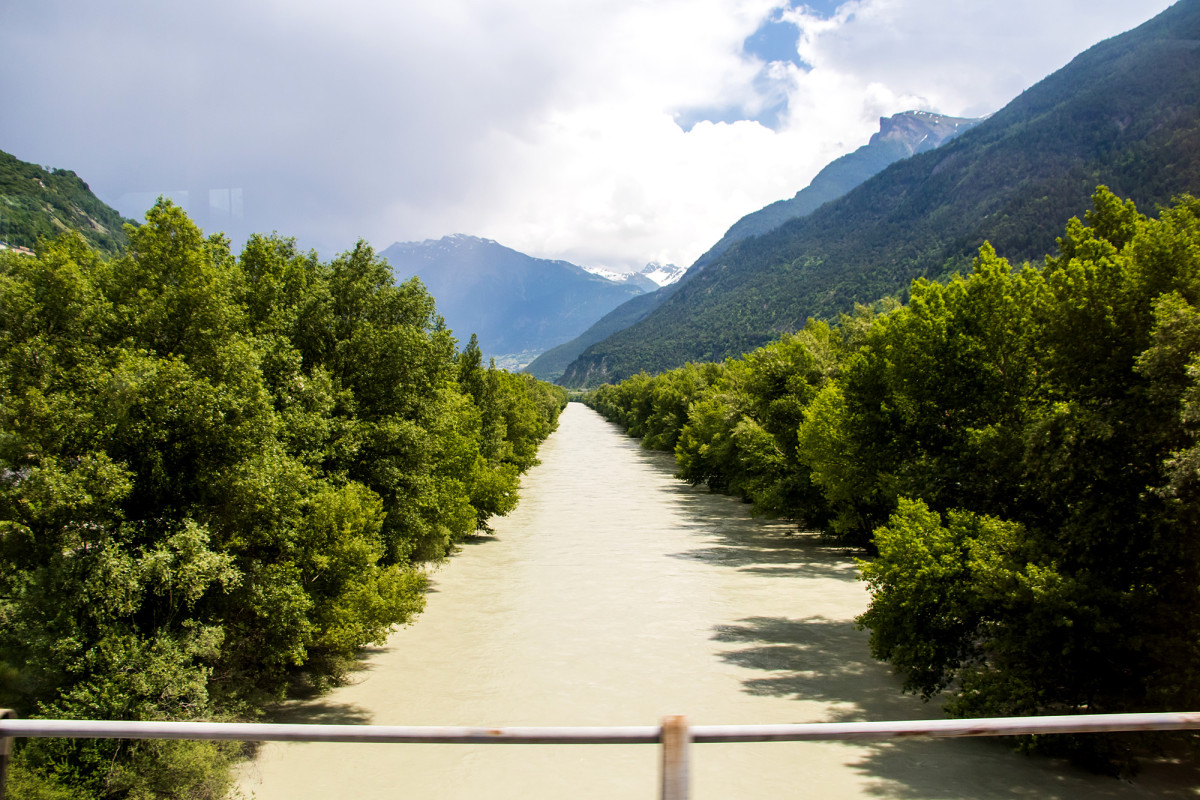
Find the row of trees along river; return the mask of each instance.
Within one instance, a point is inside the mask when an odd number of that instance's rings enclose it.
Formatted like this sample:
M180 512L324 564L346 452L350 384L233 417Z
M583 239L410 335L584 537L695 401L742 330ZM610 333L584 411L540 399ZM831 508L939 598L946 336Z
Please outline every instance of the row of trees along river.
M872 555L861 567L872 601L857 621L870 631L871 653L895 666L907 690L928 698L943 693L950 714L973 716L1187 709L1200 706L1200 235L1200 201L1185 196L1152 220L1101 186L1085 222L1074 218L1043 265L1015 268L984 245L969 276L913 283L908 301L859 309L833 326L819 322L735 361L690 365L653 377L644 374L594 392L589 402L652 447L674 452L681 478L746 498L760 512L827 529L834 540ZM1118 737L1074 737L1034 743L1109 769L1127 766L1128 742Z
M986 247L971 277L914 286L909 304L867 309L721 365L695 365L598 391L590 401L650 446L645 450L590 410L572 404L548 440L566 397L545 384L484 367L474 342L459 352L419 283L397 285L365 244L327 264L280 238L253 238L236 258L221 237L205 237L169 202L154 207L124 256L102 259L73 237L42 245L38 257L3 256L0 464L0 700L29 716L165 719L275 718L280 720L450 725L650 724L673 712L706 724L936 716L946 688L950 713L1189 708L1196 697L1196 354L1200 352L1200 204L1185 199L1153 221L1103 191L1087 224L1074 222L1046 267L1014 271ZM1195 777L1159 761L1136 784L1099 777L1049 757L1027 758L994 741L707 745L695 752L697 797L1188 797ZM239 790L260 797L653 797L656 751L646 747L293 746L269 745L241 771ZM242 751L218 744L33 740L18 750L12 788L18 797L216 797L228 788L221 768ZM1120 768L1129 750L1111 740L1065 739L1065 754Z
M696 724L918 718L948 712L1013 714L1191 708L1196 698L1197 547L1194 534L1195 355L1200 353L1200 228L1197 202L1185 200L1154 221L1102 190L1087 224L1072 221L1059 251L1044 267L1015 270L985 247L971 277L914 285L910 302L860 310L833 326L818 323L741 359L684 368L596 390L588 402L642 440L642 447L591 411L572 404L522 487L522 505L436 573L425 616L364 657L348 687L286 709L282 720L395 724L516 725L652 724L666 714L685 713ZM1197 776L1188 766L1155 760L1135 783L1081 771L1062 755L1111 771L1127 768L1138 742L1116 738L1061 738L1023 743L1054 754L1030 758L997 741L696 746L694 792L699 798L818 797L974 798L1192 796ZM656 751L644 747L367 746L269 744L243 774L241 786L260 798L397 795L446 798L653 797Z
M695 724L745 724L930 718L942 715L938 705L905 694L889 667L870 656L867 636L853 621L867 607L868 593L848 550L786 522L755 518L741 500L677 480L670 455L645 449L587 407L572 402L522 483L520 507L494 523L494 535L474 538L433 575L426 609L416 622L365 653L348 684L320 697L287 705L277 720L291 722L490 726L655 725L665 715L683 713ZM1061 759L1022 756L1003 740L909 740L888 742L705 744L692 747L692 796L695 800L838 798L952 799L1193 797L1185 779L1156 763L1133 784L1074 768ZM242 771L241 790L259 800L302 800L331 797L526 800L564 798L651 800L657 796L658 747L642 745L369 745L271 742Z
M435 313L434 301L416 280L394 286L390 269L364 244L328 263L278 237L252 237L236 258L222 236L205 237L180 209L162 200L129 235L128 253L106 259L75 234L39 246L37 255L0 254L0 703L27 717L169 720L252 719L299 687L321 688L337 681L363 645L384 641L392 627L412 620L425 603L425 564L438 561L460 540L516 506L519 479L566 403L566 392L523 376L487 368L473 339L461 353ZM20 798L195 798L223 796L239 746L207 742L137 742L42 739L22 743L15 756L9 796Z

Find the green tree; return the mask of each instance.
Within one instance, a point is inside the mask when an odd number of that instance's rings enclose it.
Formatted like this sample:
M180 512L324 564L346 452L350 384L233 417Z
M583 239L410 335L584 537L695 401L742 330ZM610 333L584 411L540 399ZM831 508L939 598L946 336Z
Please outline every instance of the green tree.
M327 264L280 237L252 237L236 259L222 236L205 236L180 209L161 199L129 234L129 253L106 261L74 235L43 243L36 258L0 255L0 703L28 716L128 719L220 719L255 715L299 681L320 687L337 680L360 646L383 641L393 626L411 620L423 606L424 561L445 558L455 541L515 505L518 473L535 462L536 445L550 433L566 398L560 390L491 369L484 376L488 433L475 398L459 384L453 338L436 314L433 300L416 280L396 286L386 265L363 243ZM220 796L235 747L211 743L38 740L21 744L13 782L29 795L106 798Z

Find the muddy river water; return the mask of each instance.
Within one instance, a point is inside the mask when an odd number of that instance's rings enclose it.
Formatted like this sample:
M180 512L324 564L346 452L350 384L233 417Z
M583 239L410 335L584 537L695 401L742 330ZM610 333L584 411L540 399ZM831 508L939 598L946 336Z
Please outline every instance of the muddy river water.
M571 404L524 480L518 509L432 574L427 608L416 622L367 652L347 685L313 701L291 703L278 721L415 725L522 726L655 725L666 715L683 714L695 725L931 718L941 716L937 707L903 694L888 667L869 658L866 635L852 624L869 599L850 556L784 524L752 519L746 505L675 480L671 456L647 451L580 404ZM1025 757L992 740L910 740L890 743L705 744L692 746L692 796L695 800L813 798L1099 798L1195 796L1171 787L1169 770L1132 783L1089 775L1052 760ZM320 798L437 798L441 799L656 798L658 747L647 745L288 744L267 744L242 772L240 791L261 800Z

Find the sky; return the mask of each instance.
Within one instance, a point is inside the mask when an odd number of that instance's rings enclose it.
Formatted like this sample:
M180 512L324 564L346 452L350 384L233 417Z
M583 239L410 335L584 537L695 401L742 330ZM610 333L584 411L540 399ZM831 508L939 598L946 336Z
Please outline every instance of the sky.
M1172 4L1169 0L848 0L207 0L202 3L153 0L0 0L0 149L27 161L76 171L101 199L137 220L160 194L173 198L209 231L225 230L238 246L250 232L279 232L328 257L365 239L377 248L458 233L487 237L530 255L619 270L636 270L650 261L689 265L743 215L799 191L827 162L866 143L883 117L914 108L962 117L990 114L1094 43L1139 25Z

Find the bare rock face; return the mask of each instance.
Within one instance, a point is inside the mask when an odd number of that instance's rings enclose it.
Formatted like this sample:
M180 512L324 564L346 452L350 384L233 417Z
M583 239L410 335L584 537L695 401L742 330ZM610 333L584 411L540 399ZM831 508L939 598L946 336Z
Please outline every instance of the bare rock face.
M775 202L742 218L730 228L720 240L693 265L692 270L697 272L714 261L732 245L746 238L763 235L794 219L807 215L825 203L840 197L892 164L916 154L934 149L984 120L946 116L926 111L907 111L880 119L880 130L872 136L868 143L828 164L815 176L810 184L796 193L792 198Z
M880 119L880 130L870 138L868 145L878 145L887 142L900 145L906 149L908 156L933 149L983 120L978 119L951 117L930 112L913 110Z

